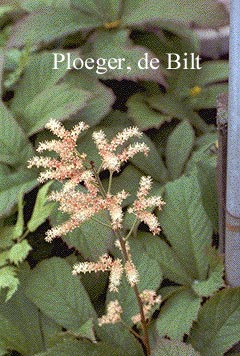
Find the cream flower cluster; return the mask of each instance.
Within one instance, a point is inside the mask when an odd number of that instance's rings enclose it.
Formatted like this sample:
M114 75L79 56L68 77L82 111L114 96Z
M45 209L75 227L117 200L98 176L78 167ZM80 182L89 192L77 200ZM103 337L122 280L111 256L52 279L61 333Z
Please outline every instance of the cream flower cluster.
M151 290L144 290L140 295L143 305L143 311L146 319L148 319L151 315L151 311L154 306L155 305L159 305L161 302L161 296L157 296L155 291ZM131 318L131 319L134 324L137 324L141 322L141 315L139 314L136 315Z
M39 180L41 182L51 179L57 180L64 183L61 191L53 192L48 199L59 202L59 210L70 215L70 219L61 225L54 227L47 232L46 239L49 243L55 238L59 236L64 235L78 227L84 222L88 220L100 211L105 210L109 211L113 230L121 229L123 217L122 206L123 200L127 198L128 193L123 190L115 195L108 194L103 198L99 188L98 183L91 168L87 163L86 154L79 154L76 148L78 135L89 127L82 121L70 131L66 130L60 122L52 119L45 127L49 129L61 140L53 140L40 143L37 151L40 153L46 150L53 151L59 155L59 159L46 157L34 157L29 161L28 166L30 168L34 166L46 168L45 172L40 173ZM147 154L148 148L145 144L137 143L134 146L130 145L120 154L113 153L119 145L123 144L130 138L134 136L141 137L141 133L137 128L131 127L124 130L120 133L108 144L103 131L93 132L93 137L96 143L103 161L103 168L118 171L122 163L139 152L143 152ZM84 186L84 190L79 190L79 184Z
M109 302L107 308L107 314L98 319L98 323L100 327L101 326L105 324L115 324L121 321L121 315L123 311L121 306L120 305L118 300L117 300Z
M73 276L82 273L87 273L103 271L101 272L110 271L109 282L109 290L113 292L118 292L118 288L120 284L124 271L125 271L126 277L129 283L132 287L139 282L139 276L135 266L131 260L126 262L123 267L122 260L118 259L113 260L111 257L106 254L100 257L98 262L80 262L75 264L73 268Z
M122 163L127 161L138 153L143 152L146 156L149 151L149 147L144 143L140 143L138 142L132 145L131 144L120 153L116 153L116 150L131 138L135 136L140 137L142 136L142 134L137 127L132 127L124 129L121 133L119 133L115 136L109 144L105 134L102 130L93 133L93 139L95 142L102 160L102 167L109 170L113 172L115 171L119 171Z
M139 185L139 189L137 193L137 197L138 199L134 201L133 206L128 209L128 213L134 213L138 219L148 225L149 229L154 235L160 233L160 226L157 217L150 211L148 211L149 208L153 208L157 207L160 211L165 203L160 196L155 196L147 197L151 189L152 185L152 181L151 177L147 177L143 176L140 181Z

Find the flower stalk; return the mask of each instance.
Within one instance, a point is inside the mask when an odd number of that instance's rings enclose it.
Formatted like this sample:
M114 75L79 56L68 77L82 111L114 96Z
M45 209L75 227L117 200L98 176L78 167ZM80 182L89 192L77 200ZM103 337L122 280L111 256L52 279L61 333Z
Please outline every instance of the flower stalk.
M160 297L152 290L139 291L138 285L140 277L131 255L128 239L132 234L138 223L144 222L154 235L160 233L160 228L157 218L151 211L157 206L160 211L165 202L158 196L148 196L152 186L152 177L141 177L137 197L132 206L127 211L135 215L135 219L128 233L124 236L123 220L124 214L122 203L130 194L123 190L115 194L111 192L114 172L119 172L122 164L126 162L138 153L148 154L149 149L144 142L138 142L126 146L127 141L134 136L141 138L142 134L136 126L125 129L114 137L110 143L107 139L105 134L102 130L93 133L93 138L102 161L100 167L96 168L94 162L88 159L86 154L77 152L77 139L79 134L88 128L86 124L81 122L70 131L66 130L61 123L52 119L46 126L61 140L47 141L39 144L37 151L41 152L46 150L55 151L60 159L45 157L35 157L29 161L29 166L43 167L47 170L39 175L39 181L43 182L48 179L54 179L62 182L62 189L51 193L49 199L59 202L59 211L69 214L70 218L61 225L53 227L47 231L46 240L50 242L55 238L66 234L79 227L82 223L91 220L112 229L116 239L115 245L121 252L122 258L113 258L107 254L100 256L98 262L80 262L74 265L72 274L99 272L109 272L109 290L116 293L119 289L124 274L129 285L133 289L140 314L131 317L132 323L143 331L138 333L129 325L128 329L142 342L146 356L150 356L151 352L148 333L148 325L147 321L151 316L151 311L153 306L160 303ZM121 316L124 311L116 298L107 305L107 313L98 319L99 325L110 324L121 322L126 325ZM101 169L109 171L109 180L106 191L100 178ZM103 210L107 211L109 218L109 224L96 218L95 215Z

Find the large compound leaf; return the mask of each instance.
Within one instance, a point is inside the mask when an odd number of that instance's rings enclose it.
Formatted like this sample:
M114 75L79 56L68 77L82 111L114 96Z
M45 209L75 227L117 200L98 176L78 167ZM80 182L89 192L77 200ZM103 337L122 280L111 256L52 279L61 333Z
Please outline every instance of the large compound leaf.
M160 223L164 233L171 244L173 249L176 254L191 278L198 280L203 280L207 278L208 264L208 258L206 254L207 248L211 246L212 227L209 219L203 207L201 197L201 193L198 182L195 177L183 177L166 185L166 193L164 197L166 204L159 215Z
M21 128L15 120L8 109L0 102L0 128L1 134L0 143L1 147L0 156L0 162L12 166L18 166L22 163L27 161L33 154L33 150L31 145Z
M200 356L200 353L199 353L192 348L191 345L188 345L182 342L176 341L172 341L164 339L160 341L159 342L159 343L155 349L153 351L153 356Z
M194 23L201 27L211 28L212 27L219 27L228 24L228 14L224 6L220 3L214 0L196 0L194 3L190 0L171 0L167 1L152 0L148 1L147 6L145 0L128 0L124 2L124 7L123 24L133 26L151 22L154 20L171 20L181 22L188 24ZM211 15L215 13L215 17Z
M130 31L126 30L118 30L120 31L99 32L96 36L94 43L93 55L96 59L99 58L111 59L109 58L122 59L123 57L122 65L115 69L108 68L106 72L102 74L98 74L100 78L105 79L115 79L122 80L120 79L137 80L146 80L155 81L165 85L165 83L161 68L161 67L155 70L151 69L140 69L138 65L139 60L144 57L144 53L148 53L149 59L150 60L155 56L146 48L138 46L134 46L129 38ZM101 72L106 65L100 69ZM116 62L114 65L116 66Z
M240 288L229 288L221 291L205 303L199 314L199 318L194 326L188 341L193 345L193 347L201 353L202 356L221 356L235 344L239 341L240 329Z
M20 123L29 136L30 135L42 129L51 117L60 120L66 119L80 111L85 106L86 102L89 98L89 93L81 89L78 89L66 84L62 84L56 85L59 80L64 76L67 70L66 64L60 65L58 70L53 70L53 53L44 53L40 55L34 55L26 68L22 79L17 87L15 96L12 103L12 108L18 117Z
M201 297L196 296L190 289L184 289L186 290L181 290L177 293L176 293L167 300L161 309L160 314L157 321L157 329L160 336L167 336L175 340L182 340L185 334L189 334L191 327L193 323L197 318L198 312L200 308L201 302Z
M60 325L73 330L78 328L92 317L95 317L95 312L88 296L78 277L72 275L71 266L63 259L54 257L54 258L42 262L32 271L28 281L26 293L30 300L34 302L44 313Z
M101 21L89 17L74 10L61 8L50 8L47 7L43 10L34 12L17 21L13 28L12 35L8 43L8 47L20 47L27 43L30 43L36 45L40 45L52 42L65 36L82 30L89 30L97 27L101 25Z
M58 70L53 70L54 58L54 54L49 52L43 52L40 54L36 54L31 56L20 81L16 88L14 97L11 103L11 108L17 116L21 116L22 112L29 103L29 102L33 100L35 96L43 91L47 87L55 85L64 76L67 71L66 63L58 63ZM64 54L64 51L61 53Z

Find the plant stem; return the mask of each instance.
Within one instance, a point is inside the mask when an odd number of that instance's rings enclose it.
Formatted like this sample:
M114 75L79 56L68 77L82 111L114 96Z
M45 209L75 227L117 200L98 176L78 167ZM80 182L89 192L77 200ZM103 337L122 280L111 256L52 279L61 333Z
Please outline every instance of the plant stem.
M143 332L143 337L139 336L141 339L145 347L146 355L147 356L151 356L151 352L148 333L146 320L144 314L143 305L137 285L136 284L132 287L136 297L140 313ZM126 245L124 239L119 231L113 231L117 237L118 237L125 262L132 262L127 250ZM91 163L91 166L95 177L99 186L99 189L104 199L105 198L106 198L107 193L106 192L102 184L102 183L93 163ZM132 229L130 229L130 232L132 232ZM111 176L111 171L110 173L110 178Z
M113 173L114 172L110 171L109 182L108 187L107 194L110 194L111 188L112 183Z
M27 228L26 230L23 234L23 235L18 238L17 241L18 243L22 242L25 238L30 232Z
M147 325L143 309L143 305L137 285L136 284L132 287L136 297L138 304L141 318L141 322L143 331L143 337L142 339L146 349L146 355L149 356L151 355L151 351L149 342L149 338L147 329ZM124 258L127 263L127 261L131 262L131 260L127 251L124 239L123 238L120 233L116 233L119 239L119 240Z
M141 340L143 343L143 340L141 336L142 335L140 335L130 327L122 320L121 321L122 325L129 331L137 338Z
M135 227L138 220L137 216L131 228L126 236L127 237L124 237L125 242L131 235Z

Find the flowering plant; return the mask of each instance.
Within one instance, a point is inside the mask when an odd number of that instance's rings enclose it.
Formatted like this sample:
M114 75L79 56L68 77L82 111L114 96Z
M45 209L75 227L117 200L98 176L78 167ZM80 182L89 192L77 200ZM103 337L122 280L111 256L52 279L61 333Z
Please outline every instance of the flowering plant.
M147 327L147 321L151 315L152 306L161 302L161 298L152 290L144 290L140 292L137 285L140 277L132 258L128 239L137 223L144 222L154 235L160 233L160 227L157 218L152 211L156 206L160 211L165 202L158 196L148 196L152 185L152 178L143 176L140 181L136 199L127 212L135 214L135 219L129 231L124 236L123 222L124 214L121 202L129 196L127 192L123 190L115 195L111 193L111 187L113 174L120 171L121 165L140 152L147 156L149 149L145 143L135 143L123 148L120 153L116 151L123 146L131 137L142 135L138 128L134 127L126 128L115 136L109 144L103 131L94 132L92 136L102 160L100 167L95 167L94 161L89 161L86 154L77 152L77 139L80 133L89 127L82 121L70 131L66 130L60 122L52 119L46 126L60 139L40 143L37 151L41 153L46 150L53 151L59 155L59 159L40 156L31 159L28 166L44 167L46 170L40 174L39 181L44 182L49 179L53 179L63 183L61 190L52 192L48 199L59 202L59 210L69 214L70 218L66 222L47 231L46 239L49 243L55 238L63 235L75 229L89 219L94 219L95 214L103 210L107 210L109 217L109 222L116 238L115 245L121 252L123 258L113 260L111 256L106 254L100 257L97 262L81 262L74 265L73 274L110 271L109 290L117 293L124 272L129 285L134 291L139 308L139 313L131 318L133 324L137 324L143 331L143 336L129 327L130 331L142 341L146 355L151 355ZM108 303L107 314L99 318L99 325L121 323L122 308L117 299ZM103 187L99 175L102 170L109 170L109 182L107 192ZM83 189L79 190L80 184Z

